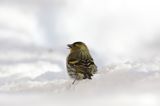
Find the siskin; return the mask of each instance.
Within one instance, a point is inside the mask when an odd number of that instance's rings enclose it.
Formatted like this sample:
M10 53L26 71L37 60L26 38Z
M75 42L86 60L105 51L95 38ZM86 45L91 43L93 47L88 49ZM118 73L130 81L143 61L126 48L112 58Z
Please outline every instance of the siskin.
M68 73L71 78L75 79L73 83L73 85L76 80L88 79L92 79L93 73L94 75L97 71L97 67L94 63L93 58L92 58L88 49L86 45L82 42L76 42L72 44L68 44L69 50L70 48L70 53L67 58L67 69Z

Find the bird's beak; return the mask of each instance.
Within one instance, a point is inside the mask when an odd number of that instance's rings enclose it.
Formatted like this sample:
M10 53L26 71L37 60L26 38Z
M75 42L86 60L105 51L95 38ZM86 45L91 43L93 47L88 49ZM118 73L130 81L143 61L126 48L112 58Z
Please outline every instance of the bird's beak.
M70 44L66 45L70 48L72 48L72 44Z

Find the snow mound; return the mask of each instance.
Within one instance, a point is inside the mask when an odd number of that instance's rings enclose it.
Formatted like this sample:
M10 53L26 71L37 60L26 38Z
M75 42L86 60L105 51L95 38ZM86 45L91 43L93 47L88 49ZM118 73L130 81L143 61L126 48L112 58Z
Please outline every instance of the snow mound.
M68 77L65 67L65 60L66 56L62 53L52 51L43 49L42 48L38 49L29 48L27 49L23 49L0 51L0 105L7 106L15 105L18 106L24 105L25 106L29 105L32 106L51 106L56 103L59 106L63 106L70 105L68 106L82 105L86 106L91 105L95 106L99 105L104 106L108 105L111 106L148 106L159 106L160 88L160 58L156 57L151 59L147 61L143 60L132 60L132 61L128 59L120 61L119 63L109 64L108 65L98 69L99 70L97 74L95 74L92 80L87 80L77 81L73 86L72 84L73 80Z
M24 105L25 106L29 105L32 106L51 106L55 104L58 106L73 106L77 105L78 106L82 105L86 106L90 105L97 106L99 105L104 106L108 105L111 106L130 106L134 105L139 106L159 106L160 104L159 100L160 94L160 90L159 92L160 86L159 82L160 80L160 75L159 71L140 71L144 69L143 64L137 63L133 64L127 63L115 65L110 65L103 69L99 70L99 72L94 76L92 80L77 81L73 86L72 83L73 80L68 78L63 72L52 72L48 71L32 79L30 78L22 78L18 80L11 83L9 82L1 85L0 90L1 91L0 100L2 100L1 104L4 106L10 106L14 104L18 106Z
M35 77L25 77L27 76L21 77L16 77L20 75L19 74L15 75L11 75L7 77L1 77L0 80L1 84L0 91L3 92L3 91L8 92L17 92L22 91L26 92L30 91L41 92L41 91L48 92L56 92L60 93L69 92L71 91L69 90L74 88L77 92L89 92L89 93L93 92L98 94L101 93L103 94L105 92L109 93L110 91L119 92L128 92L132 91L137 92L144 92L146 91L159 93L160 84L157 83L160 81L160 73L158 70L160 67L159 65L154 69L152 65L150 66L143 63L121 63L117 65L110 65L103 69L99 70L99 72L94 76L92 80L88 80L76 81L75 85L71 84L73 80L69 78L66 72L66 71L55 72L51 71L47 71L43 73L41 72L40 74ZM152 66L152 71L146 71L147 67L149 70L149 66L151 68ZM35 69L31 70L34 71Z

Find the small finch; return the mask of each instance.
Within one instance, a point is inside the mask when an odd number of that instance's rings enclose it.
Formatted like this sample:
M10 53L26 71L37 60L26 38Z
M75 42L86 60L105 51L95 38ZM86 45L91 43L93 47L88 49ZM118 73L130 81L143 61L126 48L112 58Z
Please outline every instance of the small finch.
M94 63L93 58L92 58L88 49L86 45L84 44L86 43L80 42L76 42L72 44L68 44L67 46L69 47L70 51L70 53L67 58L67 70L70 77L74 79L73 83L72 83L73 85L76 80L88 79L92 79L93 73L94 75L97 71L97 67Z

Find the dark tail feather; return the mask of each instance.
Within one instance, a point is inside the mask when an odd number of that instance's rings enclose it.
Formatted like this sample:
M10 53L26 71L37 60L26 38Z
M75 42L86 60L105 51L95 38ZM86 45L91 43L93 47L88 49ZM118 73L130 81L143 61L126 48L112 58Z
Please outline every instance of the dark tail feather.
M91 79L93 79L90 77L94 76L92 74L88 72L89 73L84 73L84 78L82 79L88 79L86 78Z

